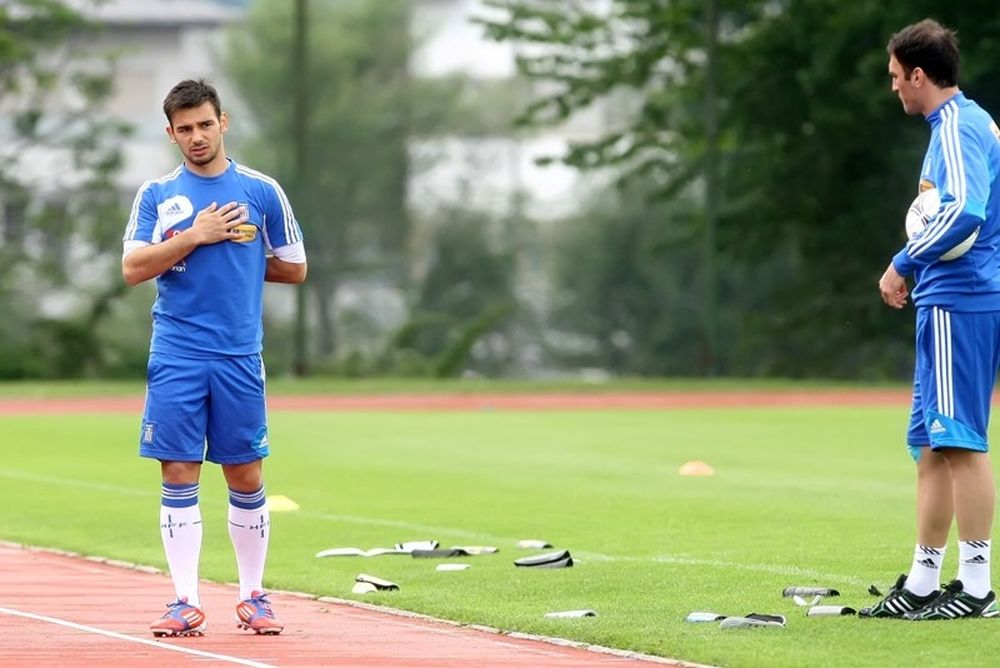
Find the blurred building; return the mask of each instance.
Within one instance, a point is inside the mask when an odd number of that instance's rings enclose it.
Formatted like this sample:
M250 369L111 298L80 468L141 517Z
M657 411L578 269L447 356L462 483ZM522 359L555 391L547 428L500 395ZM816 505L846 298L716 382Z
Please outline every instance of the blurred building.
M166 139L165 130L166 123L161 107L164 96L174 84L183 79L203 77L215 83L227 106L238 99L225 80L216 54L223 44L224 28L242 18L243 9L211 0L104 0L96 5L90 0L70 0L70 4L101 27L94 39L94 51L108 51L117 56L114 94L109 108L133 125L135 133L125 146L125 166L120 181L129 198L144 180L169 171L180 161L177 151Z
M167 90L180 79L203 77L215 83L233 116L234 128L240 130L242 111L238 96L225 79L217 53L223 47L226 28L240 21L249 2L245 0L105 0L95 5L91 0L69 0L71 4L103 27L94 42L95 51L109 50L118 55L115 94L110 107L134 126L136 135L125 145L125 167L119 179L124 193L129 197L143 180L170 170L179 161L175 148L165 140L161 101ZM458 202L498 213L523 204L525 214L537 219L554 218L569 212L578 198L580 173L557 164L540 168L535 161L540 157L560 155L572 137L593 137L603 119L598 115L581 115L565 127L529 137L516 137L505 131L486 137L448 136L413 142L414 158L423 168L415 172L410 199L415 208L432 209ZM415 0L413 30L419 45L412 68L416 76L435 77L459 74L483 80L502 80L515 76L515 47L488 41L471 19L488 11L481 0ZM241 133L235 131L226 144L233 150L239 147Z
M594 111L577 115L564 126L527 136L517 136L505 129L491 137L445 136L414 143L413 149L418 163L430 165L415 175L411 188L411 200L417 208L460 201L486 210L503 212L523 205L523 212L535 220L556 218L570 213L580 201L579 195L586 180L578 171L556 163L539 166L535 160L561 156L572 138L593 139L604 125L603 111L599 106ZM412 29L419 46L412 69L417 76L438 77L459 74L482 80L505 80L516 76L516 47L510 44L500 44L486 39L480 26L472 19L490 16L490 9L480 0L417 0Z
M64 49L41 54L43 65L57 70L79 66L81 71L103 72L102 60L113 58L113 93L107 104L108 114L128 122L134 133L120 145L125 166L117 176L123 204L130 203L139 185L146 179L168 172L180 161L175 148L167 141L161 103L168 89L185 77L204 77L217 82L224 96L232 94L220 72L216 51L221 44L224 28L243 17L243 9L206 0L62 0L97 26L95 30L84 33L82 39L71 39ZM57 318L85 302L87 291L101 291L118 258L98 253L84 236L72 239L34 231L25 233L22 224L26 208L50 205L66 207L65 195L79 185L82 176L67 147L57 149L43 143L19 149L6 146L18 157L8 165L17 181L30 189L34 201L0 201L0 244L13 240L28 256L46 257L54 264L73 269L73 286L48 287L40 277L28 278L35 286L37 303L43 313ZM49 90L44 103L63 114L78 107L79 95L66 86ZM24 111L16 95L0 98L0 122L9 125L13 117L9 112ZM54 115L67 124L73 119Z
M116 58L113 95L109 110L132 125L135 133L123 144L124 166L118 177L123 202L129 202L143 180L169 172L181 159L166 137L161 102L170 87L183 78L206 78L216 85L228 110L232 111L233 132L227 139L227 148L238 157L240 142L249 135L252 123L238 96L223 74L221 54L228 29L238 26L251 2L246 0L64 0L100 27L96 34L87 34L88 46L96 53L112 53ZM558 218L570 212L580 201L586 177L562 165L538 166L535 159L561 155L572 138L594 138L604 122L600 108L592 113L579 115L563 127L528 136L515 134L505 127L475 136L448 134L414 140L411 149L415 164L408 198L417 214L431 214L440 207L456 206L477 208L499 214L516 211L537 220ZM472 19L489 11L481 0L414 0L412 30L419 46L411 67L415 77L440 77L458 74L485 82L503 82L515 76L515 50L512 45L489 42ZM69 293L45 296L50 312L64 311L74 296ZM68 160L33 160L40 174L49 175L55 162L62 171L73 170ZM103 275L100 266L90 265L95 282ZM84 243L71 250L85 256ZM397 309L386 309L402 316L402 301ZM309 0L315 3L341 0Z

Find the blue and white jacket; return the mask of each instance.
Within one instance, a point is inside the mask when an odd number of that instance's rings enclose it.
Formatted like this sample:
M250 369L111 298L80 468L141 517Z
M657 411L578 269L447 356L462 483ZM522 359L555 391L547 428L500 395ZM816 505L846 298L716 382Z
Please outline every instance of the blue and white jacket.
M967 312L1000 311L1000 129L987 112L959 92L929 115L927 120L931 127L931 138L923 163L919 187L921 191L935 187L939 190L941 205L936 215L930 219L923 233L910 240L893 258L894 268L903 276L913 275L916 281L911 295L917 307L938 306L952 311ZM957 259L942 261L941 256L970 236L979 227L979 235L970 250Z

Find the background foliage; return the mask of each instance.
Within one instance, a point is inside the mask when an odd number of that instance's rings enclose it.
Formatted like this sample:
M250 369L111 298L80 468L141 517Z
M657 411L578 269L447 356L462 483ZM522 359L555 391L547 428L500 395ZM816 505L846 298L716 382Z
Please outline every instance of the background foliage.
M114 351L97 340L96 331L108 314L110 304L124 293L124 287L99 259L119 251L120 231L125 209L114 186L113 177L121 165L120 140L131 132L127 123L107 117L105 103L110 93L112 58L86 48L86 35L95 28L57 0L13 0L0 4L0 216L2 235L0 250L0 306L6 314L0 321L0 378L59 377L115 373ZM74 305L63 317L53 318L41 309L42 296L69 292ZM81 279L78 266L88 267L93 275Z
M478 22L489 37L517 48L520 79L483 82L455 77L412 77L410 65L419 43L409 29L413 6L401 0L311 1L307 47L308 113L304 127L292 115L294 84L287 57L293 42L292 3L257 2L223 49L222 59L250 114L241 129L240 158L285 183L309 239L308 350L315 371L349 375L533 375L597 368L613 374L903 378L910 374L913 313L885 310L875 292L876 280L903 240L902 215L912 196L928 129L920 119L906 118L889 90L884 46L891 32L928 14L957 29L963 50L962 87L987 109L999 109L1000 18L991 4L975 0L948 7L921 0L873 4L810 0L617 0L601 3L542 0L489 0ZM0 200L4 204L0 302L10 316L0 323L0 377L140 374L144 350L124 324L147 307L124 295L116 265L124 201L111 182L120 163L116 144L129 128L102 115L111 80L101 57L76 58L90 28L56 0L4 2L0 47ZM415 157L413 146L453 137L521 139L597 109L604 115L605 132L549 158L598 177L574 213L555 222L530 220L512 192L509 211L480 211L461 199L432 212L413 206L409 185L428 165ZM59 151L78 168L76 180L54 183L26 176L25 162L39 145ZM270 366L278 372L288 369L291 324L273 312L268 321ZM41 307L50 295L72 292L74 306L56 317ZM64 111L46 103L47 95L73 88L78 105ZM306 131L306 169L298 171L292 138ZM72 267L96 267L84 281Z

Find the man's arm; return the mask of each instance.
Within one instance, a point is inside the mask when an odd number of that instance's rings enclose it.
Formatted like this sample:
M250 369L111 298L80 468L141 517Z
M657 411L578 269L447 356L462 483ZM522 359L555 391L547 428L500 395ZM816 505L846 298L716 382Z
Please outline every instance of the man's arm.
M307 274L307 266L306 262L296 263L284 261L276 257L267 257L265 277L265 281L278 283L295 284L299 284L304 282Z
M167 271L173 266L192 252L198 245L194 235L184 234L179 234L164 242L154 244L133 250L124 256L122 262L122 273L127 284L133 286L160 275Z
M161 275L201 245L211 244L240 237L232 228L239 224L241 214L235 201L219 207L214 202L198 213L190 229L165 241L129 251L122 258L122 273L126 282L133 286Z
M301 229L295 218L285 193L275 181L262 186L261 192L263 199L265 238L267 242L266 250L269 254L266 262L265 281L270 282L290 284L299 284L305 281L307 271L306 256Z
M910 275L920 268L937 261L946 253L971 235L984 223L986 203L988 199L991 180L989 164L985 148L970 125L958 125L942 132L943 163L945 176L938 185L941 195L941 204L938 212L929 222L922 234L908 242L894 257L892 262L898 274L905 277ZM992 134L988 140L994 141Z

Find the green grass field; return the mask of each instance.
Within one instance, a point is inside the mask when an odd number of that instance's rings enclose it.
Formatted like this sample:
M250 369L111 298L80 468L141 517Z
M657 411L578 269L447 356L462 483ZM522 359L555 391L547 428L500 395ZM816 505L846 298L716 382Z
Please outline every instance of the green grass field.
M302 510L274 514L267 586L361 600L455 620L577 640L723 666L789 666L982 665L981 649L1000 642L1000 624L992 619L920 624L851 618L809 618L779 592L789 584L838 587L844 596L827 601L859 607L875 600L865 592L871 582L885 589L909 564L914 536L913 467L900 441L908 411L905 407L519 413L275 413L271 415L272 455L265 465L268 493L290 496ZM93 415L64 417L0 417L0 538L165 567L157 527L159 490L157 466L136 456L138 415ZM316 551L335 546L376 547L416 539L436 539L444 545L491 544L502 548L499 554L466 558L473 568L458 573L435 573L436 561L397 556L315 559ZM218 468L207 466L201 496L205 526L203 577L232 582L236 573L225 527L226 497ZM526 554L513 546L521 538L541 538L571 550L579 565L565 570L517 569L511 561ZM715 624L685 624L686 613L696 610L733 614L764 612L788 615L787 629L720 630ZM394 580L402 590L356 597L348 592L361 571ZM717 468L714 478L678 477L678 466L698 458ZM543 620L543 612L579 608L597 609L596 619ZM957 550L953 537L945 567L946 579L955 575Z

